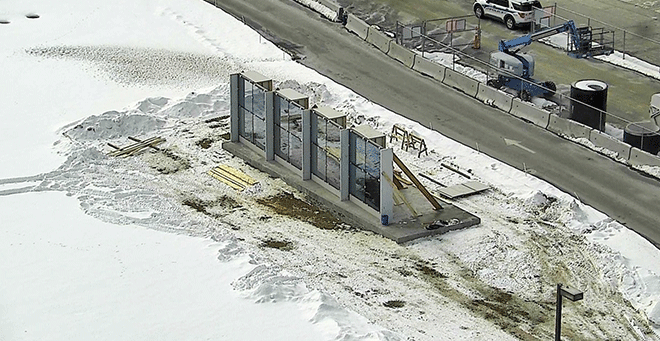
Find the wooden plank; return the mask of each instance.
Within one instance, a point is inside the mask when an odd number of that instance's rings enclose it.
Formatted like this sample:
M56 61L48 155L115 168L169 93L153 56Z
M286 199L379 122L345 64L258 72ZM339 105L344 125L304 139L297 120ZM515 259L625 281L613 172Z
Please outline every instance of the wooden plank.
M395 179L397 179L402 183L409 186L412 185L413 185L413 183L407 180L401 176L401 172L395 169L394 174Z
M129 156L133 156L139 153L145 149L149 147L157 148L155 146L165 141L164 139L158 138L158 139L150 143L145 145L140 148L133 151L126 155ZM160 149L156 149L159 150L160 152Z
M249 185L253 185L257 183L258 182L246 174L236 169L229 166L223 165L219 165L219 166L215 168L223 170L228 173L244 182Z
M162 138L158 137L153 137L139 143L135 143L130 145L126 147L121 148L110 153L111 156L121 156L143 148L144 148L144 145L149 144Z
M249 186L241 180L232 176L229 174L217 168L216 168L209 170L214 174L234 183L234 184L243 188Z
M428 191L419 181L414 175L393 152L393 159L394 161L404 173L414 184L427 199L432 205L436 210L443 208Z
M389 176L389 175L384 172L382 172L387 182L389 183L393 190L395 197L399 196L399 199L405 203L407 207L410 211L413 217L415 217L419 216L419 215L399 190L398 190Z
M134 137L129 136L128 139L132 140L133 141L142 143L145 142L141 140ZM158 151L160 151L160 147L159 149L158 147L151 145L148 146Z
M432 182L442 187L447 187L447 186L423 173L417 173L422 177L423 177Z
M216 176L223 178L225 182L230 182L235 185L244 188L248 185L239 180L230 176L223 172L216 169L213 169L209 171L214 174Z
M211 170L207 172L207 173L213 177L229 186L234 189L240 191L242 191L244 188L237 185L221 176L217 175L213 172Z
M463 172L462 172L456 168L444 163L441 163L442 166L454 172L467 178L467 179L471 179L469 175L468 175Z

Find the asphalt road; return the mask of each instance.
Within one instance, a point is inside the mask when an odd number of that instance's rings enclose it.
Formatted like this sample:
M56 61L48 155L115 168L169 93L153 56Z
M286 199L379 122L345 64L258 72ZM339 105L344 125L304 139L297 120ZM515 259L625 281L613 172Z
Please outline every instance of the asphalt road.
M290 0L221 0L216 4L226 12L241 18L274 42L304 57L300 62L369 99L403 116L416 121L474 149L478 143L480 151L519 169L533 169L535 175L565 191L576 195L585 203L607 214L660 246L660 211L657 206L660 195L660 182L643 175L588 149L484 104L436 81L415 72L383 54L336 23L329 22L316 13ZM520 141L523 148L506 144L505 139Z

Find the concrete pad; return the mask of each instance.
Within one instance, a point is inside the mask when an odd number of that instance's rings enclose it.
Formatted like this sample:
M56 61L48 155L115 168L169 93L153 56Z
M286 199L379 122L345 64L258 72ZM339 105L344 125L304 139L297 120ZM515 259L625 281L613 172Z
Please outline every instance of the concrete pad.
M476 225L480 223L480 218L448 203L441 203L444 209L435 212L432 206L421 194L416 188L409 188L402 191L402 193L420 215L413 218L403 205L394 207L393 223L387 226L382 225L380 220L371 213L349 201L341 201L337 193L333 193L325 187L312 180L303 181L301 176L293 172L287 167L276 162L266 161L263 155L257 152L240 142L226 142L222 144L223 149L244 160L247 164L272 176L283 179L286 183L304 193L309 200L326 209L335 216L352 226L379 234L398 243L404 243L415 239L443 233ZM434 229L426 228L435 222L439 222Z

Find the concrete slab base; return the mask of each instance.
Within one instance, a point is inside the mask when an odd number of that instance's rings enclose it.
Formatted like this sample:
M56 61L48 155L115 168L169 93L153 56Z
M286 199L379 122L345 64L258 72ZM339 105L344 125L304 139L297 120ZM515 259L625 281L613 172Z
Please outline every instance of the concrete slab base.
M273 177L280 178L293 187L305 194L309 200L331 212L335 216L351 226L379 234L398 243L404 243L415 239L439 234L480 224L480 218L449 203L441 203L444 209L437 211L433 210L431 204L420 199L421 195L417 189L411 188L405 190L404 195L420 216L414 217L402 207L396 205L394 216L390 218L391 224L383 226L377 212L370 212L350 201L341 201L337 193L333 193L325 187L312 180L306 181L286 167L274 161L266 161L263 153L258 153L242 143L224 142L222 146L223 149L240 158L253 167L267 173Z

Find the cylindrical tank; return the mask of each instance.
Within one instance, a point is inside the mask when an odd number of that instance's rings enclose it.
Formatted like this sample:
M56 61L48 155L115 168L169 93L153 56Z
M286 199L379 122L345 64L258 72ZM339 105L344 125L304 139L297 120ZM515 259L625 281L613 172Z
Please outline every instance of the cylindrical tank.
M608 87L607 83L597 80L581 80L574 82L571 86L571 102L570 119L584 124L598 130L603 131L605 127L606 115L607 93Z
M624 130L624 141L634 147L636 147L654 155L656 155L660 150L660 128L653 121L641 121L643 122L629 123Z

